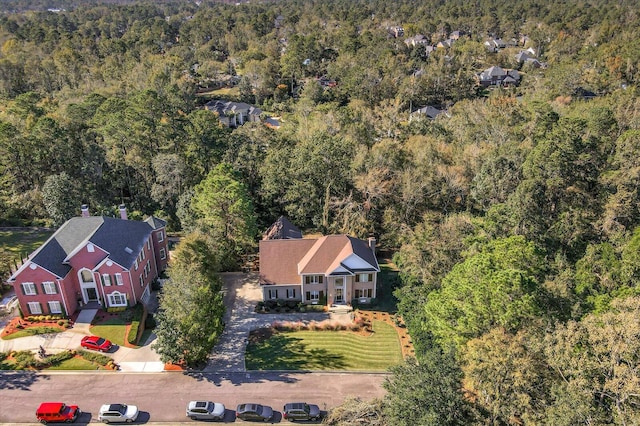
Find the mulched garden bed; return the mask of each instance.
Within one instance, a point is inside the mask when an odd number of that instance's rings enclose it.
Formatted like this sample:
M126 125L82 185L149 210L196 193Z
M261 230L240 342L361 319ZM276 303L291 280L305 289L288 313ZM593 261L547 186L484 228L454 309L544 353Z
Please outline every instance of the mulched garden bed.
M40 327L48 327L59 330L61 332L71 328L77 318L77 314L74 314L71 318L65 319L51 319L47 320L45 316L34 316L25 318L15 317L5 326L0 335L0 337L4 337L26 329L30 329Z

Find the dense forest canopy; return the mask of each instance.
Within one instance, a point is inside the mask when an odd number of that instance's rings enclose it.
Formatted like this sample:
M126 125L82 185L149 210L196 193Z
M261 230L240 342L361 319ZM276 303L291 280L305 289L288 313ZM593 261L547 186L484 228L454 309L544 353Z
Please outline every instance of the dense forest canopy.
M236 256L252 251L258 232L283 213L301 228L363 236L376 232L382 246L393 250L402 278L395 294L416 346L418 362L399 368L388 388L398 391L408 384L425 389L425 398L437 393L430 386L446 386L461 414L447 418L448 404L435 404L412 420L402 419L404 399L395 394L385 402L390 424L467 424L474 421L497 424L627 424L640 422L639 360L640 196L640 103L638 97L640 54L640 19L635 1L414 1L329 0L230 4L213 2L4 2L0 23L0 221L5 224L60 224L87 203L95 214L111 214L122 201L133 211L131 217L154 213L167 219L172 230L218 232L225 268L233 268ZM217 115L202 107L213 96L253 104L281 122L277 129L253 122L232 130L221 125ZM486 88L479 83L479 73L491 67L517 71L520 84ZM426 105L445 111L433 120L409 114ZM233 215L210 208L214 195L237 210ZM535 61L519 61L515 57L526 48ZM456 30L462 34L454 43L446 42ZM408 39L421 35L424 42L412 44ZM498 39L505 45L488 49Z

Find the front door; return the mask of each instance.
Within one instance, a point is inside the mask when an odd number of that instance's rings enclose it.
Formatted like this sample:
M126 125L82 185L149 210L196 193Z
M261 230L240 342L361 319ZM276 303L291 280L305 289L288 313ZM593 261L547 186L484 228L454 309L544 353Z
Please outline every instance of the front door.
M335 278L335 302L333 303L343 303L345 302L344 297L344 279L345 278L341 277L339 278Z
M85 289L87 297L87 302L96 301L98 301L98 297L97 290L94 288L90 287Z

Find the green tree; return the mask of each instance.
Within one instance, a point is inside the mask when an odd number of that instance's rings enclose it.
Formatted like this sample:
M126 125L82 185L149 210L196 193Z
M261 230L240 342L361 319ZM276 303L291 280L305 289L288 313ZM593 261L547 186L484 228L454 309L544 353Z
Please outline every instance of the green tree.
M203 236L192 234L183 239L177 248L168 272L169 280L164 284L160 302L161 307L157 316L158 325L156 332L158 338L154 347L164 362L184 363L188 366L196 366L205 362L213 347L223 330L223 317L225 309L221 292L222 282L217 273L219 265L219 256L211 247Z
M221 163L212 170L203 181L196 185L191 203L191 210L196 214L197 226L214 240L220 240L227 243L233 252L237 255L241 254L250 249L254 246L257 233L255 215L252 202L248 195L247 187L228 164Z
M527 241L522 237L516 236L492 241L478 253L470 256L456 266L443 278L441 288L429 294L427 302L424 308L426 313L426 327L431 330L438 341L445 346L451 344L462 346L469 340L480 336L494 327L501 326L515 333L526 321L534 319L539 313L538 298L542 259L541 255L532 243Z
M419 363L411 357L403 364L391 369L392 375L386 379L383 385L388 392L384 400L384 411L390 424L401 426L462 425L468 424L473 421L473 408L465 398L462 388L462 373L455 360L453 353L442 353L438 347L430 350L421 358Z
M42 195L45 207L55 226L59 226L67 220L76 215L78 207L81 203L80 192L76 181L72 179L64 172L60 174L47 177L42 189Z
M539 424L549 400L548 390L552 380L552 375L545 361L541 339L526 329L513 334L500 327L491 330L480 337L470 340L462 350L461 362L464 375L465 387L479 406L486 411L489 424Z
M589 314L579 322L570 321L565 325L560 325L546 337L545 352L549 364L563 380L561 386L555 390L556 401L549 409L549 422L555 424L555 420L565 415L565 419L558 424L590 423L595 424L637 424L640 420L640 405L638 401L638 385L640 378L638 367L640 363L640 341L637 337L640 333L640 298L636 297L612 300L610 310L601 314ZM570 404L578 409L561 412Z

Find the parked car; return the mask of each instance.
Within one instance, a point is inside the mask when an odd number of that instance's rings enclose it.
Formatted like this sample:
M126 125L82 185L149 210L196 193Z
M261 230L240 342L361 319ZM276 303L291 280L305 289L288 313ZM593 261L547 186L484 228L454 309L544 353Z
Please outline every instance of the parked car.
M108 404L102 405L99 411L98 419L104 423L119 422L124 422L131 423L137 419L139 412L138 407L134 405L121 404Z
M226 407L222 404L209 401L189 401L186 411L186 416L194 420L211 420L222 421L225 416Z
M11 296L5 296L0 302L0 313L8 313L12 312L14 308L18 305L18 301L17 296L13 295L9 295Z
M75 421L81 413L81 411L77 405L70 405L60 402L45 402L40 404L40 405L36 411L36 417L39 422L43 424L46 424L50 422L64 422L69 423Z
M112 343L108 340L97 336L84 336L81 341L81 345L83 348L96 350L102 352L107 352L113 347Z
M237 406L236 413L236 417L245 420L264 421L266 422L272 419L273 415L273 409L269 406L264 406L260 404L252 403L245 403Z
M321 418L321 413L318 405L303 403L305 402L297 402L295 403L288 403L284 405L283 412L283 417L289 421L302 420L317 420Z

